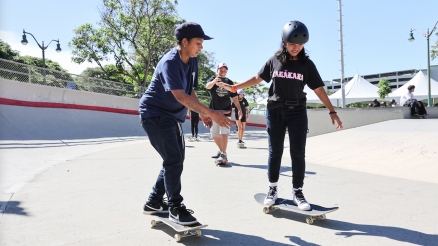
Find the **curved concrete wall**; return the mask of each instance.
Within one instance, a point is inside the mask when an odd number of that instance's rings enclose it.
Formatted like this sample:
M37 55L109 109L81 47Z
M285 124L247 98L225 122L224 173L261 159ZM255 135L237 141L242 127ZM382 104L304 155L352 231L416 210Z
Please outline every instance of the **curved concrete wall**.
M14 129L16 122L31 122L54 128L58 126L71 127L59 129L63 136L70 137L76 136L82 138L102 137L106 134L110 136L121 136L116 131L120 131L128 125L132 125L132 131L125 129L124 136L144 135L138 121L138 99L129 98L96 93L38 85L0 79L0 104L18 105L31 107L54 108L69 108L49 111L25 109L19 111L10 107L2 107L2 115L0 125L3 137L11 137L15 136L21 139L17 135L6 133L6 125L10 125L9 131ZM344 124L344 128L351 128L394 119L410 118L409 113L409 108L400 107L398 108L359 108L337 109L339 115ZM336 131L326 109L308 109L309 125L309 137ZM264 128L266 123L265 116L252 114L249 119L248 126L256 126ZM438 107L428 108L429 118L438 118ZM76 132L87 127L94 130L72 135L67 132ZM184 123L185 133L190 131L189 125ZM78 109L89 111L87 112L74 112ZM29 113L38 111L36 114ZM72 122L76 123L73 128ZM94 111L105 111L99 113ZM43 134L50 134L50 131ZM57 135L56 139L61 138Z

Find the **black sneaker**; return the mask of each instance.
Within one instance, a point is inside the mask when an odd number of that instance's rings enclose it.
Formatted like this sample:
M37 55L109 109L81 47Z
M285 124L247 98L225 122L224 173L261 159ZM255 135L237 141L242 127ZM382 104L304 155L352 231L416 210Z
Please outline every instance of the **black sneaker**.
M216 155L210 156L213 158L219 158L219 157L221 153L219 150Z
M169 219L174 222L183 225L189 225L197 223L197 222L196 218L192 216L193 212L193 210L187 209L186 208L183 204L181 207L175 207L170 211L169 215Z
M168 205L165 199L154 204L147 202L144 206L143 210L143 214L147 214L148 215L158 213L168 213L169 211Z

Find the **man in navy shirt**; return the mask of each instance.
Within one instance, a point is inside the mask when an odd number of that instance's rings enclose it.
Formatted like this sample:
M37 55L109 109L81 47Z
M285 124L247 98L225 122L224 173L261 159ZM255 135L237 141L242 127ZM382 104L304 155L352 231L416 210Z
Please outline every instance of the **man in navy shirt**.
M189 225L197 222L196 218L192 215L193 211L185 207L181 193L181 177L185 155L184 137L181 126L187 113L187 108L200 114L200 118L206 126L211 127L211 121L216 122L224 127L230 127L232 123L224 114L229 112L216 111L203 106L197 99L194 89L198 84L198 61L197 56L203 48L202 41L213 39L204 33L200 25L192 22L186 22L177 27L175 31L177 46L164 55L157 65L148 89L141 98L139 105L142 126L147 134L152 145L163 158L162 168L146 203L143 208L144 214L169 213L169 219L183 225ZM162 199L166 192L168 204Z

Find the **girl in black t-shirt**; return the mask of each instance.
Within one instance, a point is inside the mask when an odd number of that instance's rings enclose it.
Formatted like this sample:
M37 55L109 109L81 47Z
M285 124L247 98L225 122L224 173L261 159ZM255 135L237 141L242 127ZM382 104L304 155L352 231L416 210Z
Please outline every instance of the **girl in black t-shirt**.
M270 184L268 193L264 201L265 205L273 205L278 196L277 189L285 138L286 128L288 129L290 154L292 160L293 184L292 199L300 210L311 210L310 205L304 197L302 188L305 174L305 150L308 125L306 106L306 94L303 90L306 84L313 90L329 111L329 115L333 124L337 123L337 129L342 129L342 123L335 111L324 89L324 84L314 64L305 53L304 44L309 40L309 33L307 27L299 21L290 21L284 25L282 32L282 41L281 48L271 57L257 74L249 79L237 85L230 85L223 83L218 83L218 85L232 92L258 84L263 80L271 83L269 91L266 116L269 147L268 170L268 176Z

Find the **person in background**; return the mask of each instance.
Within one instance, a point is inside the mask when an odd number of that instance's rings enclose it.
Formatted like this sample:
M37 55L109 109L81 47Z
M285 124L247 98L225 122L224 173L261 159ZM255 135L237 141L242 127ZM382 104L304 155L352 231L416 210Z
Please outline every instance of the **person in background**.
M191 123L191 130L192 138L191 136L192 141L199 141L198 137L198 133L199 117L199 113L196 112L191 110L188 110L189 112Z
M377 101L379 100L375 99L372 101L373 106L371 107L379 107L382 105Z
M238 128L238 143L244 144L243 139L244 132L245 130L247 120L248 122L249 116L249 104L247 100L244 97L245 94L243 89L239 89L237 92L238 96L238 100L240 105L240 108L243 110L241 119L237 118L239 117L239 110L234 103L234 101L232 105L236 120L236 125Z
M391 103L391 107L400 107L402 106L398 103L397 103L395 99L392 99L390 105Z
M415 85L409 85L408 88L408 92L400 98L400 103L402 106L406 106L411 107L411 116L417 115L422 116L427 115L426 108L425 110L424 104L416 99L413 93L415 90Z
M231 104L231 100L235 103L239 110L239 118L241 118L241 113L240 104L238 103L237 94L236 92L230 92L216 85L217 83L221 82L231 85L235 84L231 80L226 77L228 70L227 64L222 62L218 64L217 69L217 76L209 79L209 80L206 84L206 88L210 94L210 103L209 108L216 110L225 110L230 112L230 113L226 115L231 121L231 113L232 108ZM227 165L228 163L227 149L228 141L228 135L230 132L230 128L220 126L213 121L213 124L210 131L213 139L219 150L217 154L211 158L217 158L216 163L218 165Z

